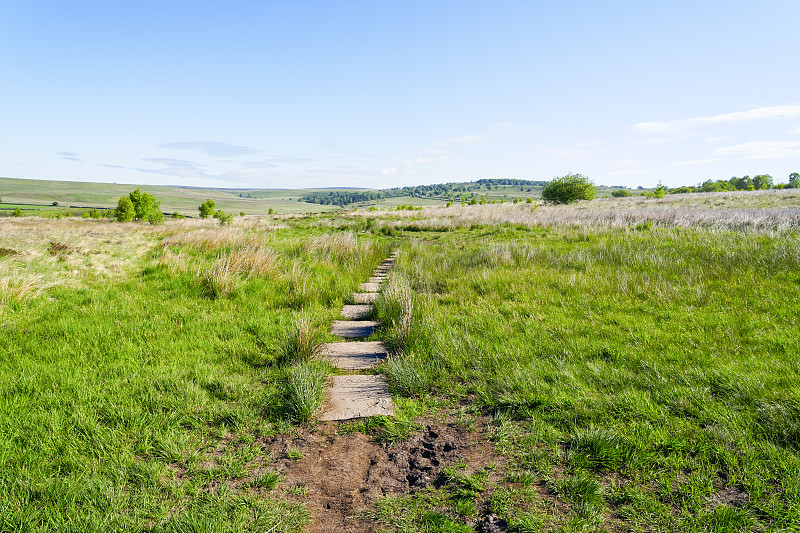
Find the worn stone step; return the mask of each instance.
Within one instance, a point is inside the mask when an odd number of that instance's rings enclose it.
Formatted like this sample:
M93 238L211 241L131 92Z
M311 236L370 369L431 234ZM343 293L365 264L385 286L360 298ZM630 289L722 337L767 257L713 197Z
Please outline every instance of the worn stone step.
M357 304L355 305L344 305L339 313L341 317L351 320L358 320L372 315L374 308L371 304Z
M380 289L380 284L376 283L361 283L359 286L359 290L363 292L378 292Z
M365 304L374 302L378 298L378 293L372 292L368 293L352 293L353 301L357 304Z
M379 326L379 322L375 321L366 320L356 321L352 320L350 321L334 321L331 326L331 334L346 338L358 338L369 337L375 330Z
M322 344L320 348L320 355L328 359L331 364L338 368L346 370L361 370L371 368L381 360L388 356L388 351L384 343L380 341L356 342L343 342Z
M380 415L393 416L394 408L385 378L377 375L351 375L347 376L330 376L325 402L318 420L325 421L346 420Z
M377 277L369 277L368 280L369 283L376 283L380 285L384 282L386 278L383 276L379 276Z

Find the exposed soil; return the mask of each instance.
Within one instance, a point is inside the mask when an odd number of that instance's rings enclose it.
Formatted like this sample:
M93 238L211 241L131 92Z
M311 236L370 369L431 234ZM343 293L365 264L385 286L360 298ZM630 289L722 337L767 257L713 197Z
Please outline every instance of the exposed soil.
M463 461L474 471L492 463L500 466L506 462L485 439L485 421L479 421L472 433L462 425L450 422L428 422L418 434L406 441L393 444L376 444L369 436L359 433L337 435L338 423L330 423L309 429L302 429L293 435L279 435L264 442L272 451L273 462L269 466L286 474L286 480L278 487L288 491L293 487L302 494L286 496L306 503L313 518L313 524L306 530L313 533L373 531L380 525L359 512L367 509L381 497L406 495L432 485L444 467ZM302 458L293 460L289 458L289 450L302 453Z

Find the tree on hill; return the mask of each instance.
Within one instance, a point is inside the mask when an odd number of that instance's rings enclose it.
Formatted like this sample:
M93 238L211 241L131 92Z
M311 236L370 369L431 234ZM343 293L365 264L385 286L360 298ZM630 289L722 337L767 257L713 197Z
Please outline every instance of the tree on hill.
M542 199L547 203L566 204L581 200L590 200L596 197L597 192L595 187L588 177L578 174L568 174L562 177L558 177L547 183L542 190Z
M117 208L114 211L114 216L118 222L129 222L133 220L135 216L135 209L133 203L128 196L123 196L119 199Z
M215 203L212 199L207 199L202 203L200 204L199 209L200 218L204 219L208 218L214 214L215 210Z
M148 193L142 193L138 188L127 196L122 196L114 213L116 220L122 222L128 222L134 220L138 220L142 221L146 220L152 224L158 224L162 222L164 217L160 209L160 202L152 195Z

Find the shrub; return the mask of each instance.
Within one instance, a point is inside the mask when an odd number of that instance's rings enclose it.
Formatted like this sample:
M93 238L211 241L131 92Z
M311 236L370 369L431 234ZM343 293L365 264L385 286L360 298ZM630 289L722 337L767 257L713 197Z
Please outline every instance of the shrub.
M544 201L557 204L566 204L581 200L590 200L595 198L597 191L593 184L587 177L580 174L567 174L567 175L553 179L542 189L542 197Z
M214 214L215 202L210 199L205 199L207 200L200 204L199 208L199 212L200 218L205 219L213 215Z
M233 215L228 213L223 212L222 210L217 210L213 215L213 217L219 220L219 225L226 225L231 223L233 219Z
M632 193L626 189L619 189L612 192L610 196L618 198L624 197L628 197L632 196Z
M133 204L131 200L128 196L122 196L119 200L117 208L114 211L114 216L118 222L129 222L133 220L135 216L135 212Z
M12 215L14 217L22 217L24 216L21 209L18 207L16 207Z

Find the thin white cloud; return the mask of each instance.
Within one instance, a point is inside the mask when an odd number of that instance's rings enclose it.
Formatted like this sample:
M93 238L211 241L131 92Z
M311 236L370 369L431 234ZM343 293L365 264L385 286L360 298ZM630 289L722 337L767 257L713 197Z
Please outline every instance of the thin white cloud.
M796 126L798 127L793 128L788 132L791 134L800 134L800 126Z
M698 159L678 162L673 164L675 166L693 166L713 163L718 161L718 159L710 158L706 158L702 159Z
M729 155L740 156L751 159L766 159L777 158L800 155L800 142L794 141L753 141L717 149L718 153Z
M561 159L574 159L581 158L604 153L606 151L600 148L600 143L582 143L571 146L553 147L544 147L540 149L551 156L551 157Z
M397 174L397 169L395 168L385 168L381 170L381 175L386 176L393 176Z
M641 122L631 126L635 130L647 133L668 134L685 131L705 126L717 124L729 124L749 121L771 119L784 119L800 117L800 105L782 105L757 108L746 111L676 120L657 122Z
M195 141L193 142L176 142L161 144L159 148L186 150L194 150L209 156L216 157L232 157L253 154L258 152L255 148L233 145L225 143L213 141Z
M488 135L465 135L456 137L449 139L448 143L457 144L474 144L484 142L492 138Z

